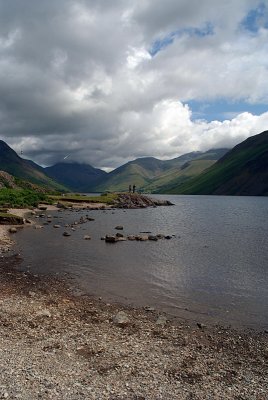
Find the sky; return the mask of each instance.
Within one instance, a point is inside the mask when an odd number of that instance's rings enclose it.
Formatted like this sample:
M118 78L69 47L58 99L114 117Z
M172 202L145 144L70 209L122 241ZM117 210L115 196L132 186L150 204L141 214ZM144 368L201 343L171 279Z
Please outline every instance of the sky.
M25 157L45 166L66 160L90 164L108 171L138 157L151 156L161 159L170 159L191 151L204 151L211 148L232 147L248 137L268 129L268 1L248 0L164 0L0 0L0 138Z

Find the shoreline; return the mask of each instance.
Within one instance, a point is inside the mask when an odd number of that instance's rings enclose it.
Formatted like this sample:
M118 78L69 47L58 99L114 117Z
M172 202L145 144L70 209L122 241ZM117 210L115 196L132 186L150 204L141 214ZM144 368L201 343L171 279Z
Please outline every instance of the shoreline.
M268 369L268 333L246 332L242 333L234 329L217 326L190 326L185 321L178 324L168 319L161 313L114 304L106 303L90 296L75 296L65 280L54 276L40 276L15 269L20 260L19 254L1 259L0 306L1 325L0 332L0 352L3 366L1 386L9 398L32 399L42 398L47 399L144 399L148 400L167 399L253 399L264 400L268 389L267 373ZM12 371L16 371L16 380L14 381ZM120 312L123 319L116 320Z
M15 399L45 399L144 400L167 400L180 399L191 400L232 399L265 400L268 389L268 333L255 331L248 329L237 329L210 324L205 325L170 316L157 310L147 309L105 302L93 296L76 294L68 279L53 275L40 275L18 270L21 259L19 254L5 255L0 260L1 277L0 282L0 355L2 360L0 397ZM12 210L24 217L30 210ZM9 226L4 226L7 237Z

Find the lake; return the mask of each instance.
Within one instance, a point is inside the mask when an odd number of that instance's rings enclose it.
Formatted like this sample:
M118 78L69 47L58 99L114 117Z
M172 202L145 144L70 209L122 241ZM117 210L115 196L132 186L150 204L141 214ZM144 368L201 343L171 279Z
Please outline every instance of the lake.
M48 273L67 274L73 278L73 285L80 288L82 292L102 297L105 301L114 301L139 306L148 305L173 315L191 320L263 329L268 327L268 199L263 197L193 196L166 196L155 196L174 202L174 206L142 209L105 211L99 210L72 212L53 212L53 222L42 229L25 228L17 234L17 246L23 258L23 268L28 269L35 273ZM170 240L147 241L143 242L129 241L110 244L99 239L106 234L116 234L115 225L124 225L123 234L138 234L145 231L174 235ZM80 217L87 214L96 219L81 225L68 237L63 237L64 224L78 221ZM84 240L83 235L91 235L92 241ZM63 225L58 229L53 228L53 224Z

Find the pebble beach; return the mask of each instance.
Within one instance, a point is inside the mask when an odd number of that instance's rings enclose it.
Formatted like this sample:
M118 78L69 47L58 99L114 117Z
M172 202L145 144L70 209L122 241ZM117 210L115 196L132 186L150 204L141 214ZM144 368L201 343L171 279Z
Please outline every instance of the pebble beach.
M78 296L68 282L58 277L35 275L19 269L21 260L20 255L10 252L12 241L7 227L1 227L1 247L3 251L0 263L0 349L1 365L0 398L15 399L59 399L138 400L209 399L266 400L268 391L268 331L235 330L230 327L211 326L172 317L149 307L145 308L138 308L106 303L99 299L88 296Z

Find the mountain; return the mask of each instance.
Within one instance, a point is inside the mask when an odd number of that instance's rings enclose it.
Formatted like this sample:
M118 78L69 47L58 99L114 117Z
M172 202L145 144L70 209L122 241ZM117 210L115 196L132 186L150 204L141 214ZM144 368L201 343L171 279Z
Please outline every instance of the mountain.
M0 170L4 171L14 176L23 180L29 181L35 184L40 185L52 190L60 190L58 191L67 190L63 186L54 181L50 178L44 174L42 167L38 166L33 161L23 159L17 155L17 153L7 145L4 141L0 140Z
M250 137L236 146L206 171L200 175L182 184L172 188L168 193L185 194L204 194L227 195L256 195L254 196L268 195L268 130L257 135Z
M127 191L130 184L135 184L137 188L143 187L149 183L155 176L159 176L164 170L164 162L155 158L151 157L146 157L144 158L140 158L129 162L119 167L111 172L103 179L101 183L96 186L96 191Z
M69 187L72 191L81 192L88 192L92 191L97 182L98 182L108 174L102 170L97 169L88 164L73 163L64 163L58 163L50 167L44 168L45 174L63 185Z
M164 161L151 157L138 158L123 165L106 175L102 181L95 186L95 191L124 191L128 190L129 184L135 184L138 190L141 190L147 192L160 192L163 188L167 188L179 179L184 181L197 174L202 172L206 168L213 164L217 160L229 150L225 149L214 149L206 152L196 152L188 153L173 159ZM192 164L195 159L197 162Z

